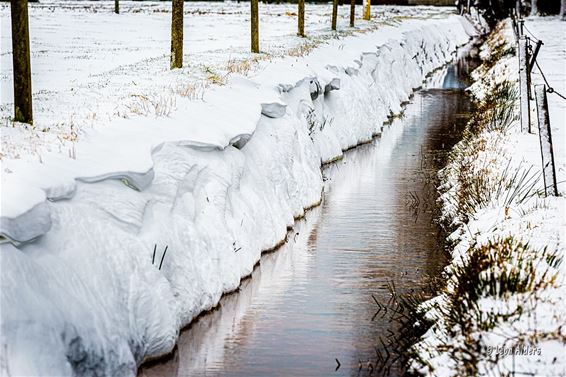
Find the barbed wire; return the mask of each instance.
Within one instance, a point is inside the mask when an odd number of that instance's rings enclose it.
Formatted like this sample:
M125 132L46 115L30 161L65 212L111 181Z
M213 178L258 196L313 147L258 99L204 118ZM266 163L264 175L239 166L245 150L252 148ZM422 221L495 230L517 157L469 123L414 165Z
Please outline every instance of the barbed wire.
M523 22L523 29L526 30L529 35L538 42L538 41L542 41L534 35L525 25Z
M538 63L538 62L535 58L534 64L535 64L543 79L547 87L546 92L551 94L553 93L560 97L561 98L566 101L566 96L556 91L550 84L543 71ZM523 29L527 31L537 42L542 40L538 39L523 23ZM529 43L529 49L532 54L532 47ZM526 38L530 40L529 36Z
M566 101L566 96L565 96L558 92L551 86L546 77L544 73L540 67L537 61L535 59L535 64L537 67L547 87L546 91L548 92L546 93L553 93L557 95Z

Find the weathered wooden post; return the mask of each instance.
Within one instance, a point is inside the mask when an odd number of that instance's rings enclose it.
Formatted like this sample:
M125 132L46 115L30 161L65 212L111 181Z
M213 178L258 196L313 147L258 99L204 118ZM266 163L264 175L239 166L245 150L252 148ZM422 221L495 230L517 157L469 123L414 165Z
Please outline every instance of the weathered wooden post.
M528 61L529 63L528 54L527 39L523 37L519 39L519 70L520 92L520 106L521 128L521 132L531 132L530 125L530 114L529 91L530 82L528 72Z
M512 22L512 26L515 38L515 42L518 43L519 38L518 31L518 26L517 19L513 11L511 18Z
M258 0L250 0L251 6L251 51L254 53L259 53L259 7Z
M119 14L119 0L115 0L114 3L114 12L117 14Z
M354 27L355 25L355 10L356 0L351 0L350 5L350 27Z
M541 152L545 192L546 196L558 196L558 190L556 176L551 130L549 118L547 97L546 94L546 85L535 85L535 95L537 108L539 136Z
M11 15L13 68L14 90L14 119L13 120L33 124L32 101L31 72L29 34L28 5L28 0L11 0Z
M532 56L530 57L529 68L529 78L536 61L536 59L540 50L540 49L543 44L544 43L540 40L538 40L534 51Z
M178 68L182 68L183 62L183 4L184 0L172 0L172 16L171 39L171 63L170 65L171 69Z
M337 20L338 1L339 0L333 0L332 16L331 25L332 30L336 30Z
M363 12L363 19L366 20L370 20L371 16L371 0L363 0L364 11Z
M306 36L305 35L304 28L305 6L305 0L298 0L298 35L302 37Z

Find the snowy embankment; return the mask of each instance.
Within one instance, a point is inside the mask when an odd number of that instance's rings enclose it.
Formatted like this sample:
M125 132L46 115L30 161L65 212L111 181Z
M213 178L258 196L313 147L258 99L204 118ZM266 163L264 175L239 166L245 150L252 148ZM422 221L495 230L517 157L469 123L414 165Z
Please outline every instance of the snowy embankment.
M68 375L73 374L132 375L143 361L172 351L181 327L187 325L197 314L215 306L223 293L236 289L242 277L249 275L263 252L285 241L287 230L310 207L320 202L323 185L320 164L341 157L342 151L374 137L390 114L400 112L400 106L431 72L451 60L456 47L467 42L476 31L464 18L443 14L432 20L408 19L322 44L305 56L292 56L264 63L258 71L246 77L232 75L220 86L207 87L201 99L178 99L169 116L113 118L111 124L85 131L70 153L43 149L38 158L3 157L2 178L1 256L2 343L0 365L4 375ZM7 127L2 132L13 137Z
M453 149L449 165L441 172L443 213L447 222L457 230L449 237L453 245L453 260L445 272L448 282L441 295L423 304L424 318L432 326L414 349L413 369L430 376L503 375L566 376L566 306L564 258L565 254L566 204L566 101L554 93L548 93L559 197L545 197L535 103L531 102L533 134L521 133L519 121L518 66L515 41L510 21L500 23L483 48L484 63L474 74L476 82L470 89L477 101L477 112L469 123L463 140ZM563 36L566 31L566 23L551 17L527 19L526 26L533 34L544 39L544 44L537 60L550 83L558 93L566 94L566 51ZM544 83L536 67L532 76L533 84Z

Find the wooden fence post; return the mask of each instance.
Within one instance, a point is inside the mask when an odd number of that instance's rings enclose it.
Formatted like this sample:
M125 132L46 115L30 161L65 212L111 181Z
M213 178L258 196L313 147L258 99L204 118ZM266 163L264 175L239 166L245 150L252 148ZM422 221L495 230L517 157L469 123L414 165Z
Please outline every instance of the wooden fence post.
M251 51L254 53L259 53L259 9L258 0L250 0L251 6Z
M115 0L114 3L114 12L117 14L119 14L119 0Z
M351 0L350 5L350 27L354 27L355 25L355 10L356 0Z
M336 31L337 19L338 1L339 0L333 0L332 15L331 26L332 30Z
M178 68L182 68L183 64L183 17L184 19L183 4L184 0L172 0L172 9L171 44L171 58L170 65L171 69Z
M529 77L531 73L536 61L538 54L543 43L541 40L538 40L534 51L532 56L530 57L529 68Z
M528 56L527 39L522 36L519 40L519 70L520 92L520 105L521 127L521 132L531 132L530 123L530 114L529 91L529 85L530 85L528 65L529 61Z
M512 26L515 38L515 42L518 43L519 39L518 30L518 25L516 17L513 11L512 14L511 18L512 22Z
M11 0L11 7L12 48L14 91L14 120L32 124L33 120L32 103L32 93L30 52L29 33L28 4L28 0Z
M371 0L363 0L364 11L363 12L363 19L366 20L370 20L371 16Z
M304 37L305 36L304 27L305 5L305 0L298 0L298 35L302 37Z
M542 162L545 191L546 196L558 196L558 192L555 167L551 130L549 118L547 97L546 94L546 85L535 85L535 94L537 109L539 134Z

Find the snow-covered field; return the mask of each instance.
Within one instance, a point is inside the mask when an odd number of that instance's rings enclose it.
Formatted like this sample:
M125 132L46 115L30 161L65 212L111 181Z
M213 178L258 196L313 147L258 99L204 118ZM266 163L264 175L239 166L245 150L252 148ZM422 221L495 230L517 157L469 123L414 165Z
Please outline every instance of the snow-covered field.
M321 163L339 158L344 150L375 136L390 113L398 113L414 88L421 86L425 76L452 59L456 47L467 42L476 31L466 20L451 14L452 9L376 7L376 19L353 31L346 27L346 9L341 7L340 34L329 31L329 5L307 5L307 39L296 38L291 5L261 5L261 44L264 54L248 55L248 3L186 4L185 69L168 71L169 21L166 4L121 2L123 14L110 14L111 3L64 3L31 4L32 63L35 119L34 127L11 123L9 8L2 4L2 144L1 289L1 337L0 368L4 375L67 375L72 374L133 375L140 362L172 351L180 329L201 312L215 306L223 293L236 289L242 277L250 274L261 253L281 243L297 217L319 202L322 188Z
M166 117L187 106L186 102L202 99L208 85L225 83L232 74L254 75L261 72L269 62L289 55L299 57L321 43L355 33L363 33L406 18L431 17L444 17L453 10L449 8L416 7L410 8L383 7L374 9L374 21L368 22L358 19L356 30L348 27L349 9L345 6L339 8L338 33L330 31L330 5L308 5L306 9L306 38L297 37L296 5L261 4L260 9L260 55L250 54L249 3L208 3L190 2L185 5L184 43L185 69L169 71L171 3L121 1L121 15L113 14L113 2L66 1L62 2L45 1L30 4L30 21L35 129L23 131L9 131L13 105L10 11L9 3L0 3L1 29L1 113L3 130L2 147L4 156L40 160L46 151L59 150L67 154L81 153L73 149L75 141L94 127L107 125L121 118L150 117ZM195 117L184 120L194 128Z
M444 184L441 188L444 216L457 229L449 238L454 244L452 263L447 269L448 284L441 295L423 305L427 319L433 322L432 327L414 349L416 353L414 368L431 376L497 375L566 376L566 305L565 269L566 193L566 100L554 93L548 93L548 97L559 192L559 197L545 197L535 102L531 102L533 134L521 133L519 121L518 72L515 38L509 21L504 21L489 39L482 52L486 62L474 73L477 82L469 89L480 103L480 112L471 121L463 141L456 146L450 163L441 175ZM559 93L566 95L566 23L555 17L528 18L525 24L530 36L541 38L544 43L537 59L551 86ZM541 84L544 80L536 67L532 76L533 84Z

